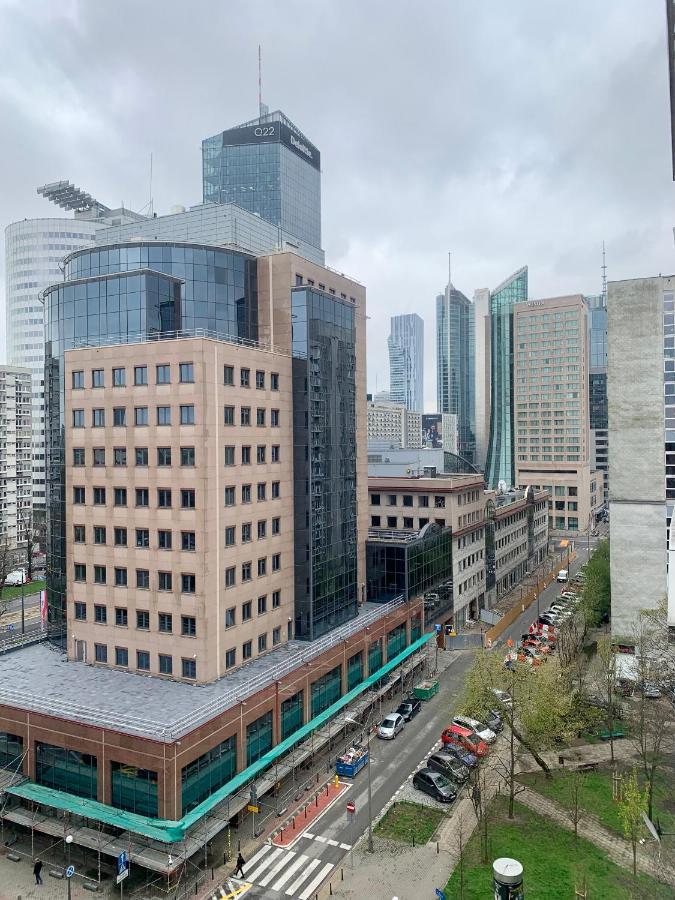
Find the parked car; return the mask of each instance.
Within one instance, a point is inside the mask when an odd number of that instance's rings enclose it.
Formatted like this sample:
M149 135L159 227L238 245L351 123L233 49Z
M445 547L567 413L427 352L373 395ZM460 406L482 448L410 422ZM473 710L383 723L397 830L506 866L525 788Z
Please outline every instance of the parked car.
M427 767L438 772L458 784L463 784L469 779L469 768L450 754L445 752L439 752L430 755L427 761Z
M490 729L496 733L500 733L503 729L503 721L500 713L496 710L489 710L486 716L486 724Z
M480 738L488 744L493 743L496 739L496 733L490 729L485 725L477 720L466 716L459 715L454 717L452 723L472 730L477 733Z
M506 706L511 707L513 703L511 696L506 692L500 689L492 688L492 692L498 700L501 703Z
M396 711L396 713L400 714L407 723L420 711L422 705L420 700L414 697L409 697L400 704Z
M427 794L442 803L451 803L456 799L457 793L452 783L443 775L428 768L424 768L415 773L413 780L413 786Z
M662 695L661 689L657 685L652 682L645 682L640 688L642 692L644 697L648 699L659 699Z
M405 721L399 713L392 713L385 718L380 724L378 728L378 737L385 739L393 739L398 735L405 725Z
M463 765L469 769L473 769L477 766L479 761L477 756L461 747L453 744L447 744L441 752L446 755L451 756Z
M486 742L482 740L475 732L470 729L456 725L451 725L442 732L441 739L444 746L447 744L454 744L462 747L480 758L485 756L489 753L489 748Z
M557 574L556 578L557 582L566 582L569 580L568 577L569 574L567 569L561 569Z

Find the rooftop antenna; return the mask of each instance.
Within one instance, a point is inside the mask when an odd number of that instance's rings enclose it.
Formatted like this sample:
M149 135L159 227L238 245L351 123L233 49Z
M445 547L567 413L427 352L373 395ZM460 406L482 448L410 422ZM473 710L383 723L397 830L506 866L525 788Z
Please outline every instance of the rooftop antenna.
M262 102L262 63L261 46L259 43L258 48L258 84L259 106L259 117L262 118L268 115L269 111L269 107Z
M602 291L603 305L606 306L607 296L606 257L605 252L605 243L603 239L602 248Z
M451 297L452 286L451 279L451 253L449 250L448 255L448 301L450 301Z
M152 219L154 210L153 201L152 185L153 181L153 154L154 153L150 152L150 161L149 198L149 214Z

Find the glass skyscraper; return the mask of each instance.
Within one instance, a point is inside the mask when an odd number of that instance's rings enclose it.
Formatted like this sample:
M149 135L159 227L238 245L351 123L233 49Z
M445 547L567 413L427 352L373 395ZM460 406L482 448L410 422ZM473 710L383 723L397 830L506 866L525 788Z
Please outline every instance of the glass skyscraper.
M292 291L292 338L294 470L296 638L314 640L357 614L356 373L356 325L354 303L317 290L299 286Z
M437 412L457 415L458 443L458 454L472 464L475 456L475 320L473 303L462 293L449 284L443 294L437 296L436 305L437 369Z
M274 111L205 139L202 143L203 183L203 201L223 204L234 203L317 248L321 248L321 185L320 152L281 111Z
M523 267L498 286L490 295L491 363L491 405L489 442L485 472L485 479L489 488L496 489L500 482L505 482L507 488L515 485L513 364L514 360L513 305L527 300L528 290L528 268Z
M588 321L589 341L589 412L591 435L592 462L593 468L602 472L603 484L603 497L606 502L608 498L608 410L607 387L607 313L606 294L585 296L585 301L589 309Z
M390 370L390 398L392 402L403 404L408 410L422 412L424 400L423 381L424 351L424 322L418 314L407 314L391 317L391 331L388 343Z

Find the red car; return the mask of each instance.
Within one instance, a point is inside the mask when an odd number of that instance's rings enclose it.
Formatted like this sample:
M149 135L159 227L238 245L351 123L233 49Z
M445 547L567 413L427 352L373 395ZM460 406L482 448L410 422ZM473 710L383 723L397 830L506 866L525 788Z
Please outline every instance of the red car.
M444 747L450 744L460 747L480 758L486 756L489 751L488 745L471 729L456 725L451 725L442 732L441 740Z

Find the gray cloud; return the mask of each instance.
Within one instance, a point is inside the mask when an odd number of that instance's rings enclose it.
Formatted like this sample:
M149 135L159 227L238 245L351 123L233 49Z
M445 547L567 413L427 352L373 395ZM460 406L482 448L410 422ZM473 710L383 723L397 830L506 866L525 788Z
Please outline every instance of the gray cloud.
M606 240L610 278L673 271L673 185L670 177L667 63L664 4L613 0L573 0L555 6L535 0L513 0L509 3L430 0L426 3L288 0L284 3L210 0L95 3L84 0L0 0L0 154L2 226L25 216L52 215L52 208L34 193L40 183L67 177L108 203L141 208L149 199L149 155L153 152L155 208L162 214L173 204L200 201L200 139L255 115L257 99L257 43L263 44L264 99L274 108L281 107L322 150L324 241L329 263L368 286L370 387L387 382L386 337L390 314L413 310L426 318L426 405L435 406L434 298L447 278L447 250L453 251L453 282L471 297L474 287L493 286L522 264L529 264L532 296L599 290L601 241Z

